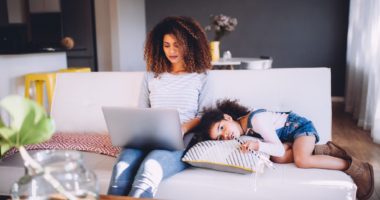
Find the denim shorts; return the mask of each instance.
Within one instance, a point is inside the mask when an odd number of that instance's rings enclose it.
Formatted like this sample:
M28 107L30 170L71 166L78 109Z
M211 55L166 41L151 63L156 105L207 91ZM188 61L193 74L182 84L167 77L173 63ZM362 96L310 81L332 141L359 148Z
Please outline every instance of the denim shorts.
M283 128L276 130L277 134L282 142L289 142L293 143L298 137L305 136L310 136L314 135L316 139L315 142L316 143L320 140L319 136L312 122L311 121L292 112L289 112L288 117L285 124Z

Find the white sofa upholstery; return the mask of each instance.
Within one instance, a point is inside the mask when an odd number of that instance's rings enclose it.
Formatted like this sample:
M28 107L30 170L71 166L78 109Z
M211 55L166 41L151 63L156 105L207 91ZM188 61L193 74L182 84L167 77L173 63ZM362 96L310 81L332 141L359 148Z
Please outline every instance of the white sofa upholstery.
M294 164L276 164L277 170L267 170L257 178L256 191L253 186L254 179L252 175L244 175L221 172L192 167L163 181L160 186L156 197L164 199L348 199L355 199L356 187L351 178L342 172L332 170L310 169L297 169ZM312 120L320 134L322 144L331 139L331 93L330 70L326 68L292 68L290 69L249 70L221 71L211 71L209 79L212 94L215 99L228 97L240 99L245 105L283 111L292 110ZM106 134L107 130L101 110L101 106L136 106L143 72L99 72L97 73L82 73L58 74L51 114L55 120L57 127L57 131L64 132L101 133ZM106 193L115 158L91 153L84 153L85 161L88 167L94 170L98 177L102 193ZM14 156L0 162L0 194L8 193L11 184L20 176L23 171L19 156Z

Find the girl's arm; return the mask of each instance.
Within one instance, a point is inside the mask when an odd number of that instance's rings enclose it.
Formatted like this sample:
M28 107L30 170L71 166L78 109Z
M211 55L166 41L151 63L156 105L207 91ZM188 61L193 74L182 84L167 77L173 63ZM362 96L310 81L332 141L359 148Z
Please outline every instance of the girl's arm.
M183 136L191 130L196 126L199 124L200 120L200 118L197 118L197 117L193 119L184 123L181 125L182 133Z
M257 144L257 150L263 152L268 153L268 154L273 156L280 157L284 155L285 151L284 147L282 143L278 137L273 122L272 124L271 113L265 112L261 113L259 113L254 116L250 122L252 126L254 131L260 134L263 138L263 142L259 141Z

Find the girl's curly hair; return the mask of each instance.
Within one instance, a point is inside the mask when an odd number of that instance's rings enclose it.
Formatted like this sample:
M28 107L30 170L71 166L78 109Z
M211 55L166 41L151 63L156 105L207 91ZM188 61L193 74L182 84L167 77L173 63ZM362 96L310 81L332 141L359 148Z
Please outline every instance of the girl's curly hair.
M197 127L196 130L197 136L198 141L209 140L211 139L209 134L211 129L212 125L224 119L224 114L228 114L229 115L236 121L241 117L247 115L250 111L250 109L240 104L239 104L238 100L225 99L223 100L218 100L215 108L213 107L204 108L202 117L201 118L200 123Z
M211 68L211 55L209 50L207 37L202 27L193 19L189 17L179 16L174 16L170 17L166 17L153 28L149 33L147 37L144 49L144 58L147 64L147 71L152 71L157 75L164 72L171 72L171 62L167 59L163 50L163 39L165 34L173 34L176 38L180 46L182 46L184 54L184 61L186 65L186 71L191 73L192 72L202 73Z

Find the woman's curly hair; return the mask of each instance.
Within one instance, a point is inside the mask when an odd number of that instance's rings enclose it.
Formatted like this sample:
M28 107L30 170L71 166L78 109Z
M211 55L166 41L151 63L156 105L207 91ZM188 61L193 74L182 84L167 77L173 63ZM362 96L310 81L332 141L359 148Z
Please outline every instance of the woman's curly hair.
M211 129L212 125L224 119L224 114L227 114L231 116L233 120L237 121L240 117L244 116L250 113L250 109L240 104L239 104L238 100L225 99L223 100L218 100L215 108L213 107L204 108L202 117L201 118L200 123L197 127L196 130L197 136L198 141L209 140L211 139L209 134Z
M186 65L186 71L191 73L192 72L202 73L211 68L211 57L208 45L208 40L203 28L193 19L189 17L179 16L174 16L170 17L166 17L153 28L149 33L146 40L144 51L144 58L147 64L147 71L152 71L157 75L164 72L171 72L171 62L167 59L163 50L163 39L165 34L173 34L176 38L179 44L183 48L184 56L184 61Z

